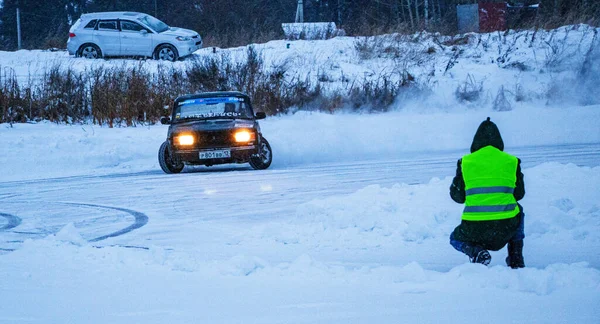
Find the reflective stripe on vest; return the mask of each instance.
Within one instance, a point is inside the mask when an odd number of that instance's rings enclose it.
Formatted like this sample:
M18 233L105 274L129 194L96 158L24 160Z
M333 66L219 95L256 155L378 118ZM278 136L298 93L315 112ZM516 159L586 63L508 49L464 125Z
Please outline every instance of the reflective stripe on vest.
M510 194L514 193L515 188L509 187L498 186L496 187L487 187L473 188L465 191L467 196L477 194L498 193L510 193Z
M512 204L508 205L504 205L486 206L467 206L464 208L464 212L494 212L513 211L517 206L517 204Z
M517 215L519 211L513 193L516 186L516 172L518 161L516 157L503 152L492 146L487 146L471 154L464 156L461 164L465 187L466 198L462 218L463 220L478 221L497 220L511 218Z

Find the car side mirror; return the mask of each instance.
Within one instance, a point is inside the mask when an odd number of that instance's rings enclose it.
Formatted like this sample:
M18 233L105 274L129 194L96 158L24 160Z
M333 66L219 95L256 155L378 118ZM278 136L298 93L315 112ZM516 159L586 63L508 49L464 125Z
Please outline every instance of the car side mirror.
M160 118L160 120L161 124L166 125L170 124L171 122L169 117L164 117L164 116Z
M138 32L143 35L149 34L148 33L148 31L144 29L143 29Z
M262 119L266 118L266 116L265 112L258 112L255 114L255 118L258 119Z

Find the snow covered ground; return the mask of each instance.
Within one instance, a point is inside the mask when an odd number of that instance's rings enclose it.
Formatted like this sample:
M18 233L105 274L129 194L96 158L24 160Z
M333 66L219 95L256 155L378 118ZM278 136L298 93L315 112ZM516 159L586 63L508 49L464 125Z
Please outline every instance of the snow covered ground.
M245 166L196 167L176 175L163 175L156 159L157 149L166 136L166 126L109 129L90 125L21 124L0 126L0 323L475 323L484 322L539 323L598 323L600 309L600 106L546 106L534 100L514 104L513 111L497 112L484 99L479 106L460 105L450 98L455 85L444 87L426 102L400 103L396 112L372 115L303 113L268 118L260 124L275 153L271 169L256 172ZM491 266L474 265L448 244L448 235L459 222L462 206L451 201L447 192L459 157L467 153L477 125L488 116L500 127L507 151L522 158L525 177L525 269L513 270L504 266L505 249L492 254ZM466 60L454 68L463 75L476 64L476 60ZM485 88L490 93L505 75L486 70L495 81ZM0 52L0 63L6 67L10 53ZM24 52L22 57L43 55L39 52ZM531 82L529 87L543 87L540 80ZM121 64L121 59L97 64ZM31 62L44 62L41 56Z

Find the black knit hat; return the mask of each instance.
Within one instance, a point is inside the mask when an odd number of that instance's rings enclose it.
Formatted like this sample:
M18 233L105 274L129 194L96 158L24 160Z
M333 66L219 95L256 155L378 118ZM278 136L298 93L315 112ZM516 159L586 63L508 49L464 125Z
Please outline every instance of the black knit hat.
M502 151L504 148L504 144L498 128L495 123L491 122L490 117L486 117L488 118L480 124L475 135L470 149L471 153L472 153L484 147L489 145L493 146Z

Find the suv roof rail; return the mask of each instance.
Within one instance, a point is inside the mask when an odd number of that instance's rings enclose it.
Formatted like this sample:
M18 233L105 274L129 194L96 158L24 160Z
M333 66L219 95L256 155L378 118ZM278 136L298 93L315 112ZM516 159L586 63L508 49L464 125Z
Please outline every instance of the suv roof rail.
M122 12L118 11L114 11L112 12L97 12L82 14L81 18L82 17L91 18L103 18L108 17L113 18L117 18L120 16L126 16L130 17L141 16L147 15L145 13L135 12L130 12L124 11Z

